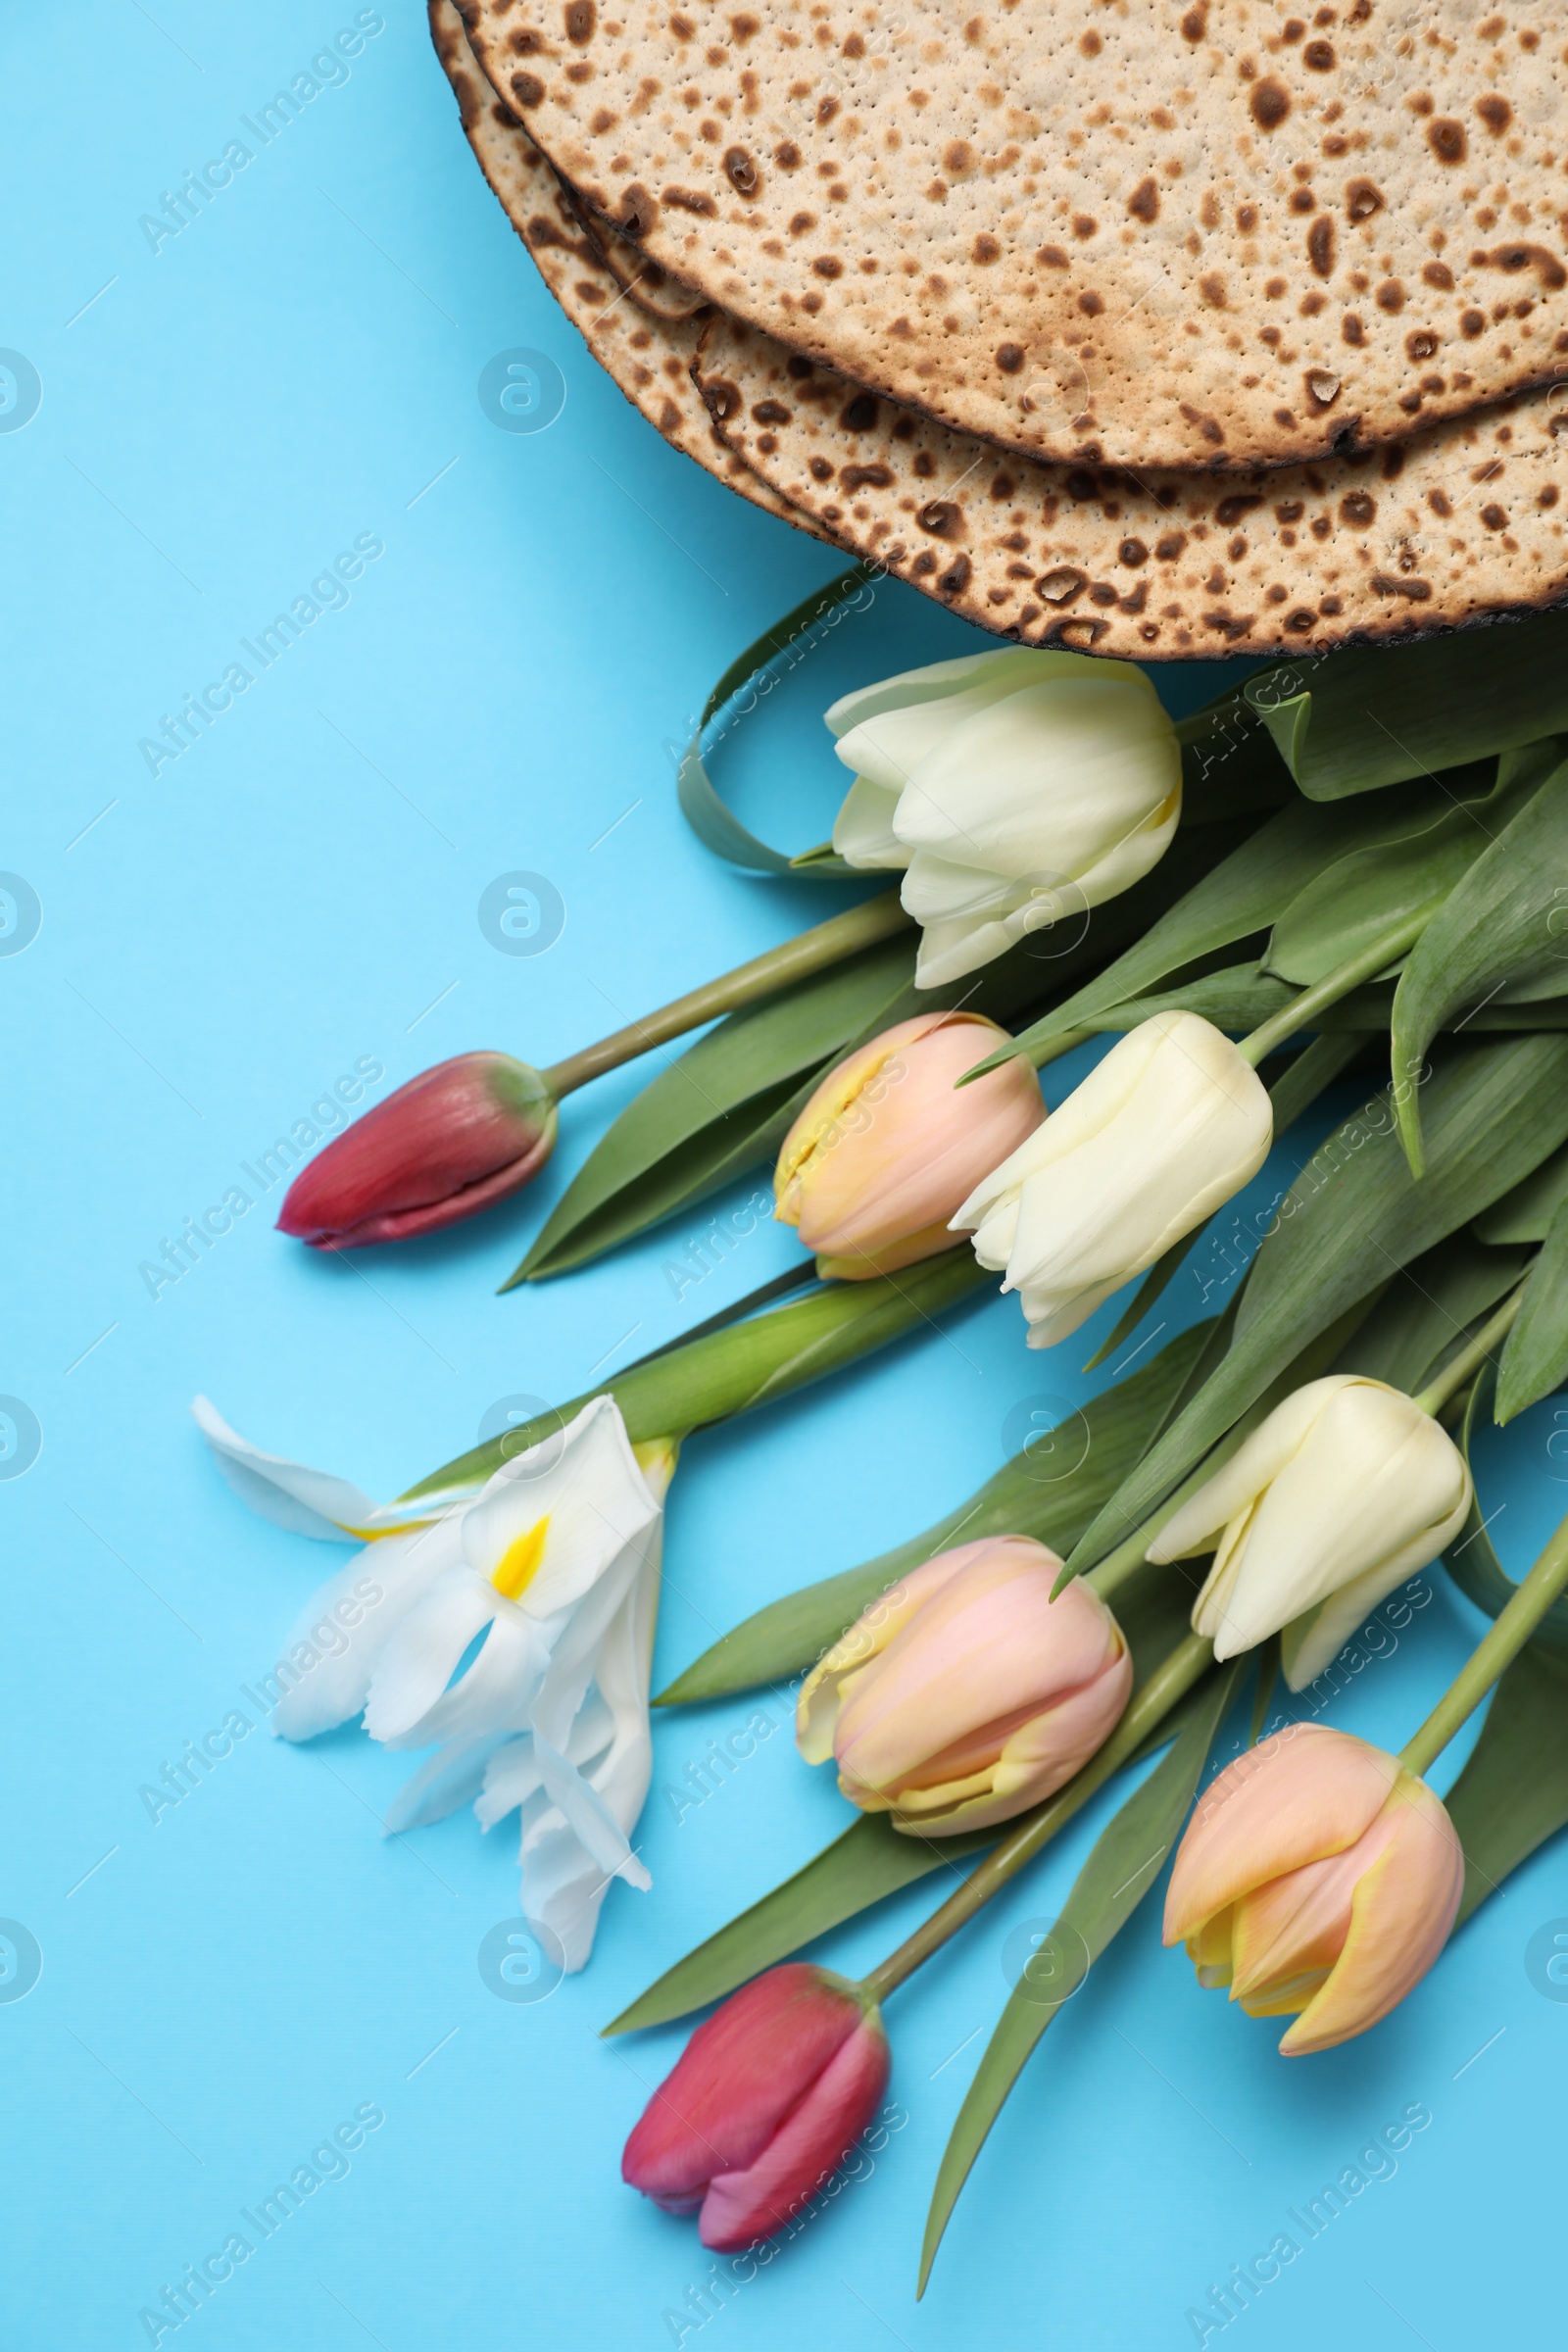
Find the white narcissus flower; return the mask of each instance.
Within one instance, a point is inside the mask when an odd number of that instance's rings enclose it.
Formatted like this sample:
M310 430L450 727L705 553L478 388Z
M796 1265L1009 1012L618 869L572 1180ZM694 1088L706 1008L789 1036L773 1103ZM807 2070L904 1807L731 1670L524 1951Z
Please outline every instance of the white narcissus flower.
M604 1893L613 1876L645 1889L651 1881L629 1845L652 1773L649 1697L664 1493L676 1461L672 1441L632 1447L612 1398L598 1397L547 1442L510 1459L468 1499L439 1497L419 1524L343 1482L250 1447L200 1398L195 1413L227 1478L253 1506L293 1531L331 1538L371 1532L371 1541L314 1595L292 1629L274 1673L281 1690L271 1728L302 1740L364 1712L366 1730L391 1748L437 1747L389 1809L388 1833L435 1821L469 1799L485 1829L521 1806L522 1909L554 1937L568 1971L587 1961Z
M1446 1432L1403 1392L1359 1375L1331 1375L1304 1385L1275 1408L1229 1461L1170 1517L1146 1554L1151 1561L1166 1562L1218 1547L1193 1612L1194 1631L1213 1640L1216 1657L1227 1659L1283 1629L1286 1679L1294 1690L1313 1681L1395 1586L1435 1559L1462 1526L1470 1508L1473 1484L1462 1454Z
M1237 1047L1201 1016L1176 1010L1158 1013L1120 1039L1062 1104L972 1193L953 1220L953 1231L970 1231L980 1265L1007 1273L1004 1289L1019 1292L1033 1348L1054 1345L1079 1327L1096 1308L1241 1189L1261 1166L1273 1136L1268 1092Z
M915 985L940 986L992 960L1032 931L1073 916L1129 889L1159 860L1175 832L1181 808L1181 753L1175 729L1145 673L1130 664L1050 650L1015 649L958 659L912 670L843 698L826 712L839 759L857 774L834 827L833 847L852 866L904 869L903 905L923 927Z

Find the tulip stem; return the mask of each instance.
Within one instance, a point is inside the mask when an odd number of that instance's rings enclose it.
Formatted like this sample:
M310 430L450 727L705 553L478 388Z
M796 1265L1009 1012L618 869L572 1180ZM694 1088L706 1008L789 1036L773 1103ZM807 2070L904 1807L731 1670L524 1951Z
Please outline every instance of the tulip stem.
M1436 897L1379 936L1371 944L1297 997L1294 1002L1240 1043L1239 1051L1254 1068L1279 1045L1357 987L1373 978L1413 947L1442 901Z
M1021 1819L953 1895L864 1980L864 1989L878 2004L1009 1882L1137 1750L1214 1660L1211 1642L1191 1634L1173 1649L1134 1696L1113 1733L1090 1762L1057 1793Z
M662 1044L831 966L911 925L896 890L884 892L802 933L541 1072L556 1100Z
M1568 1519L1564 1520L1440 1702L1401 1752L1399 1762L1413 1774L1424 1775L1525 1644L1547 1610L1568 1585Z
M1521 1284L1502 1303L1462 1350L1412 1399L1423 1412L1437 1418L1451 1398L1468 1383L1506 1335L1519 1313L1525 1286Z

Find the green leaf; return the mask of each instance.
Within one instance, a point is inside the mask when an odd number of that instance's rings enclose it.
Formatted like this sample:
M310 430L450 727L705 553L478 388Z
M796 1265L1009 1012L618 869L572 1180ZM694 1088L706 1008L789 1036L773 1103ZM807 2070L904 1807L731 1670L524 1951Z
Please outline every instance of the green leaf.
M870 1561L799 1590L757 1612L725 1635L671 1683L654 1703L663 1706L702 1702L766 1683L782 1683L814 1665L871 1602L917 1565L955 1544L1003 1535L1031 1536L1065 1553L1143 1451L1162 1410L1200 1354L1208 1326L1199 1325L1178 1335L1146 1368L1093 1399L1048 1435L1032 1440L970 1498L922 1534Z
M858 598L874 577L871 567L858 563L816 590L750 646L724 672L705 704L698 734L683 756L677 782L678 802L687 820L708 849L748 870L784 878L819 879L831 875L863 882L864 875L832 856L815 854L800 869L789 856L770 847L741 824L720 799L705 764L731 724L756 705L758 678L786 665L793 651L847 599Z
M555 1435L592 1396L612 1395L632 1442L681 1436L715 1421L752 1410L844 1367L920 1324L927 1325L988 1279L966 1244L892 1275L827 1285L806 1298L677 1346L454 1459L398 1498L410 1502L482 1483L514 1454Z
M1472 1603L1495 1619L1518 1590L1502 1569L1493 1546L1478 1490L1465 1526L1443 1556L1447 1573ZM1467 1462L1471 1463L1473 1441L1493 1393L1494 1374L1488 1364L1475 1381L1454 1436ZM1532 1646L1568 1661L1568 1595L1555 1600L1531 1637Z
M1497 1371L1495 1420L1503 1425L1562 1385L1568 1374L1568 1205L1559 1206L1526 1283L1518 1314L1505 1340Z
M729 1015L660 1071L612 1123L555 1207L512 1281L564 1273L718 1189L778 1149L788 1128L797 1097L869 1026L872 1034L901 1016L893 1009L913 994L916 938L906 933L763 1002Z
M1568 1659L1532 1640L1499 1680L1475 1748L1444 1800L1465 1854L1466 1877L1456 1925L1462 1925L1502 1880L1568 1821Z
M1356 1373L1413 1394L1423 1387L1492 1307L1517 1284L1529 1262L1530 1252L1521 1247L1488 1248L1465 1231L1451 1235L1394 1278L1378 1304L1337 1359L1334 1371Z
M1367 949L1404 917L1438 906L1481 856L1515 802L1494 793L1494 762L1453 777L1441 801L1431 796L1398 832L1339 857L1309 883L1276 920L1263 965L1270 973L1302 985L1315 984ZM1382 799L1369 808L1391 807Z
M985 1850L1031 1819L1050 1817L1054 1836L1109 1777L1098 1757L1032 1814L1001 1826L943 1839L923 1839L895 1831L886 1815L861 1816L817 1855L670 1968L605 2031L612 2034L662 2024L709 2003L891 1894L937 1871ZM1187 1638L1191 1593L1168 1570L1149 1570L1118 1594L1117 1613L1133 1655L1136 1692ZM1155 1729L1128 1762L1156 1749L1178 1734L1187 1706L1200 1702L1204 1684Z
M1474 1221L1474 1230L1479 1239L1492 1244L1543 1242L1559 1207L1568 1197L1568 1148L1554 1153Z
M1543 781L1517 784L1482 812L1488 832L1472 836L1481 849L1414 947L1398 983L1393 1016L1393 1067L1401 1132L1413 1168L1422 1168L1419 1078L1425 1054L1435 1035L1463 1008L1480 1008L1509 982L1528 985L1543 975L1568 981L1568 950L1549 928L1568 902L1568 764Z
M1228 1709L1244 1661L1239 1659L1212 1678L1175 1744L1104 1829L1075 1881L1051 1936L1020 1975L974 2076L944 2153L927 2221L917 2293L923 2294L934 2259L961 2189L1004 2101L1039 2040L1155 1881L1188 1814L1208 1751Z
M1533 742L1568 725L1568 617L1553 612L1511 623L1440 636L1410 647L1352 649L1286 664L1248 680L1245 697L1262 718L1300 790L1313 801L1336 801Z
M1304 1348L1404 1265L1471 1220L1568 1137L1568 1038L1538 1035L1454 1049L1445 1058L1428 1092L1429 1173L1414 1179L1399 1143L1388 1090L1342 1124L1311 1158L1282 1202L1278 1221L1257 1250L1243 1293L1231 1348L1208 1381L1101 1513L1073 1554L1071 1568L1081 1573L1127 1537Z
M1182 896L1102 973L1018 1036L1019 1048L1032 1053L1061 1032L1080 1027L1120 1003L1149 995L1157 983L1227 948L1269 930L1311 880L1329 864L1356 848L1405 836L1447 803L1439 790L1423 785L1368 807L1328 809L1298 800L1268 819L1219 862L1184 884ZM1183 837L1181 832L1155 874L1170 863Z

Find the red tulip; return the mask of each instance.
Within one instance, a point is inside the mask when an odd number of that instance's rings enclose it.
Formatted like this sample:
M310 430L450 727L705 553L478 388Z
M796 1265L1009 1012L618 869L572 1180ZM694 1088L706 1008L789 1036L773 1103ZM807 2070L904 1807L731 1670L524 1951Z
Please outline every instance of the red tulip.
M737 2251L776 2232L808 2201L869 2123L889 2080L890 2054L878 2012L856 1984L813 1965L791 1963L770 1970L730 1997L693 2035L678 2063L652 2099L625 2145L622 2179L672 2213L700 2211L699 2239L712 2251Z
M294 1181L283 1202L277 1229L323 1250L404 1240L444 1228L492 1205L526 1184L549 1159L557 1132L557 1104L539 1072L502 1053L474 1052L444 1061L405 1084L330 1143Z

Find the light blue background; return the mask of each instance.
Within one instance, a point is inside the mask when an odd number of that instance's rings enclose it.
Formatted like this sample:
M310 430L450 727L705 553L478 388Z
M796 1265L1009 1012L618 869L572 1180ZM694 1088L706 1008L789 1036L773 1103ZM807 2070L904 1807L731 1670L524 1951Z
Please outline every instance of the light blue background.
M666 1268L708 1222L697 1214L582 1276L497 1300L493 1290L640 1071L573 1100L548 1178L479 1225L408 1250L320 1259L270 1233L275 1192L155 1300L137 1271L360 1056L385 1066L377 1093L449 1052L496 1044L544 1063L844 903L722 868L681 827L670 757L722 664L835 564L671 455L587 361L479 178L413 0L197 220L154 253L137 222L356 15L325 0L88 0L69 13L9 9L0 38L9 227L1 337L41 374L39 413L0 441L6 612L2 865L39 894L42 931L0 968L6 1068L8 1290L0 1382L40 1419L41 1457L1 1489L5 1816L0 1909L39 1939L42 1979L0 2012L8 2136L0 2328L25 2352L107 2352L148 2340L137 2317L364 2102L386 2122L187 2325L220 2348L663 2346L709 2265L693 2233L619 2185L619 2145L681 2036L604 2046L595 2030L674 1956L821 1845L846 1812L779 1731L726 1787L678 1822L665 1791L753 1702L662 1720L644 1844L656 1890L612 1889L591 1970L533 2007L495 1999L475 1967L481 1937L518 1908L512 1830L482 1839L470 1816L388 1841L376 1818L407 1768L349 1730L296 1751L257 1732L155 1825L137 1791L235 1706L336 1554L250 1519L216 1476L186 1413L201 1389L250 1437L391 1491L466 1446L498 1397L567 1394L768 1277L794 1250L767 1227L678 1301ZM1236 2325L1260 2348L1495 2342L1555 2318L1565 2007L1539 1996L1522 1964L1530 1934L1568 1906L1560 1848L1521 1871L1387 2026L1332 2056L1293 2065L1160 1948L1148 1908L1052 2034L983 2157L921 2307L911 2292L924 2200L972 2063L1003 2000L1006 1935L1054 1912L1102 1815L1090 1818L889 2009L905 2128L855 2186L687 2344L1148 2347L1195 2341L1184 2314L1414 2101L1433 2124ZM1004 1418L1020 1397L1081 1396L1084 1344L1027 1356L1015 1304L991 1298L853 1379L689 1446L671 1497L660 1679L759 1601L915 1532L998 1466ZM821 837L841 784L815 715L846 685L971 641L907 591L883 588L732 747L742 808L794 847ZM386 552L192 748L153 778L137 746L361 533ZM1432 1602L1331 1718L1396 1744L1457 1665L1479 1623L1438 1574ZM1545 1406L1490 1451L1486 1494L1504 1559L1522 1569L1560 1509ZM543 348L565 374L564 414L533 437L497 431L475 398L486 361L517 344ZM516 867L545 872L564 895L564 933L535 959L496 954L475 921L485 885ZM867 1966L920 1915L929 1889L832 1941L836 1965ZM1213 686L1192 672L1167 681L1186 708Z

